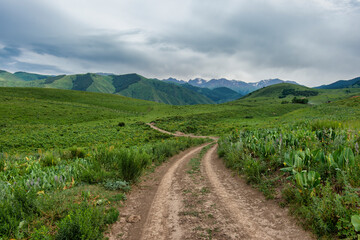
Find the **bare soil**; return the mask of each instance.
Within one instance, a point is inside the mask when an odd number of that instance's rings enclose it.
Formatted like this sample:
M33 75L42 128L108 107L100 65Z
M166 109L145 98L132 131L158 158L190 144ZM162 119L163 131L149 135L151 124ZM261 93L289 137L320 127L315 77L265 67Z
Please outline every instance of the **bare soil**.
M110 240L117 239L154 239L158 240L163 239L304 239L314 239L312 235L296 224L294 219L289 216L287 210L279 207L276 202L267 199L258 191L247 185L244 180L227 169L217 155L217 144L211 147L202 158L198 158L200 151L210 143L186 150L143 177L138 185L133 188L124 207L120 209L121 215L120 220L113 225L107 236ZM170 134L170 133L150 125L155 129ZM177 132L175 136L186 135Z

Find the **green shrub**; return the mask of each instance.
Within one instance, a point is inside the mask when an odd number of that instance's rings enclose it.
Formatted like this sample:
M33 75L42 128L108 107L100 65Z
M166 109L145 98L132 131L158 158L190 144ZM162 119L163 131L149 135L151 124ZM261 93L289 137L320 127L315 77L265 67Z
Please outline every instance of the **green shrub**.
M144 168L149 164L151 160L149 156L145 153L144 152L130 151L127 156L127 157L123 158L120 163L120 167L122 178L126 181L133 181L137 180L140 176Z
M123 122L119 122L118 125L120 127L124 127L125 125L125 123Z
M121 148L115 149L110 150L106 149L101 149L96 153L95 158L105 169L114 173L113 178L122 179L126 181L135 181L141 174L143 170L151 161L150 156L143 151L136 150L132 149Z
M48 167L57 165L58 160L55 158L53 153L51 152L46 152L45 154L41 156L40 161L41 165L44 167Z
M7 198L0 201L0 236L17 236L22 230L26 221L39 212L36 203L36 193L33 191L27 191L20 187L14 187L12 195Z
M243 170L247 178L246 178L248 183L259 183L261 180L261 172L263 171L263 167L261 162L255 159L253 159L250 157L248 157L245 161L244 166L244 170Z
M79 178L82 182L91 184L104 182L106 179L114 177L112 173L113 172L107 172L102 166L102 164L95 159L91 159L91 164L89 168L84 169L79 177Z
M40 227L42 228L36 229L35 228L34 233L32 233L31 238L33 240L51 240L53 239L51 235L50 234L50 229L45 226Z
M71 154L71 158L84 158L86 155L86 153L84 149L74 146L75 147L73 147L69 149Z
M292 103L305 104L307 104L309 100L305 98L298 98L294 97L292 100Z
M0 155L0 172L4 171L5 165L5 159L3 159Z
M55 237L56 240L78 240L76 239L86 240L103 239L101 231L101 228L104 222L104 217L100 210L95 208L90 208L86 205L82 205L79 209L72 211L63 219L59 222L58 227L59 229Z
M115 223L118 219L119 215L119 211L115 208L113 207L111 208L107 210L106 209L106 213L104 221L105 224L111 224Z

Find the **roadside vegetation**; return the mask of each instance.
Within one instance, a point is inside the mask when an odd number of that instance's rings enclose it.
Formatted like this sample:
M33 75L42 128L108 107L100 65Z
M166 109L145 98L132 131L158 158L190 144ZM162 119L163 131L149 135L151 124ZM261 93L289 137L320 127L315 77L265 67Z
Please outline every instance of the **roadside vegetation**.
M354 116L359 116L360 98L352 98L327 105L319 106L314 109L301 110L291 113L291 122L274 123L272 127L255 128L238 130L220 139L219 144L219 155L223 157L227 166L244 175L248 183L253 184L269 198L280 197L282 206L289 206L295 216L297 216L304 227L309 228L320 237L332 239L339 238L356 239L359 230L360 184L360 135L359 120ZM311 115L305 114L313 120L303 120L299 117L297 122L295 116L301 116L305 111ZM321 112L328 112L323 116ZM283 116L288 120L290 116Z
M0 156L1 167L0 176L1 191L0 196L0 234L4 239L13 238L21 239L30 237L34 239L81 239L99 239L107 224L115 222L119 213L115 207L119 206L126 198L126 192L130 190L130 186L141 176L142 172L153 165L159 165L169 157L192 146L203 143L204 139L178 138L170 138L154 143L150 143L131 147L99 146L95 149L87 151L80 148L72 148L59 152L46 152L31 156L17 158L13 156Z

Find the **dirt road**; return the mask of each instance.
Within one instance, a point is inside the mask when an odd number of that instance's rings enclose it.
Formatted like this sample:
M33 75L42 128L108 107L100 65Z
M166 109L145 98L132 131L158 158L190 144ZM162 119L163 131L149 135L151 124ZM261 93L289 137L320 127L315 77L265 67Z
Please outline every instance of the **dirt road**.
M216 154L217 144L213 144L209 150L203 148L209 148L210 144L203 145L189 149L172 158L153 172L143 177L141 183L135 187L129 196L125 206L121 210L121 218L112 228L108 236L111 239L189 239L313 239L311 235L295 224L294 220L274 202L266 200L261 193L247 185L244 181L227 169ZM181 133L176 133L177 136L185 136ZM167 133L151 125L155 129ZM200 156L201 150L204 155Z

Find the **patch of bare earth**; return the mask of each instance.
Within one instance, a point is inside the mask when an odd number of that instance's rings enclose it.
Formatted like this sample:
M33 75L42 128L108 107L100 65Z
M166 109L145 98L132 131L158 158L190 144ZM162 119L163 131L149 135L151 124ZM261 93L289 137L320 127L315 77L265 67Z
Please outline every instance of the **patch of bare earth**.
M175 174L178 174L178 167L185 164L192 158L197 155L206 144L189 149L175 156L165 163L155 169L155 171L144 176L138 184L133 189L129 195L124 207L120 209L120 220L114 224L107 235L110 240L119 239L182 239L175 236L182 236L179 226L178 219L178 212L181 202L176 193L176 187Z
M182 204L179 213L181 227L185 233L182 239L246 239L244 234L239 229L236 222L233 221L229 212L221 206L219 197L214 190L204 170L204 168L201 159L192 159L188 164L183 166L179 171L180 174L176 176L176 181L179 182L181 187L178 192L182 197ZM196 166L196 162L200 163L198 167L193 167Z

